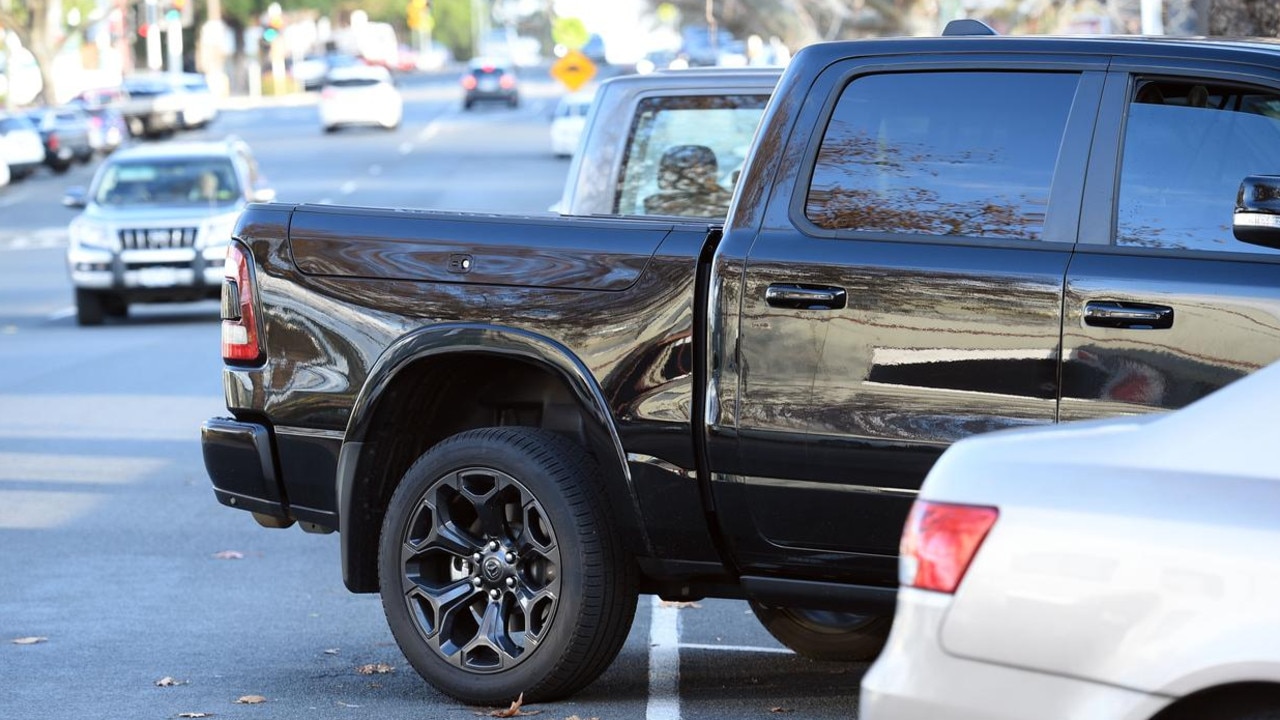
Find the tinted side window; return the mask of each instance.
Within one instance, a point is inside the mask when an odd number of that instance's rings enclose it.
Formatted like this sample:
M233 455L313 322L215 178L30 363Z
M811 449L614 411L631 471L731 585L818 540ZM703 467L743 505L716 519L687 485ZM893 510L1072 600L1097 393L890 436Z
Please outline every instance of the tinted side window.
M818 227L835 230L1040 240L1062 137L1079 80L1076 73L951 72L871 75L855 79L843 91L825 133L807 197L805 216Z
M1116 241L1117 245L1173 249L1263 252L1260 247L1238 243L1232 235L1232 214L1240 182L1249 174L1280 174L1280 96L1268 90L1186 80L1140 79L1135 85L1127 119L1117 214Z

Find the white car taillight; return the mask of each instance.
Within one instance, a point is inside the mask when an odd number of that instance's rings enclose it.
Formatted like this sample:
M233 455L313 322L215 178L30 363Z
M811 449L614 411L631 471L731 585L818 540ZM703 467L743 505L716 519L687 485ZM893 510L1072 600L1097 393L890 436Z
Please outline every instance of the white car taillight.
M946 593L954 593L959 585L983 541L998 517L998 509L991 507L950 504L917 500L912 506L900 543L899 576L901 585Z
M258 361L262 355L257 326L248 256L242 245L234 242L228 246L224 268L221 310L221 340L222 356L225 361L236 363L253 363Z

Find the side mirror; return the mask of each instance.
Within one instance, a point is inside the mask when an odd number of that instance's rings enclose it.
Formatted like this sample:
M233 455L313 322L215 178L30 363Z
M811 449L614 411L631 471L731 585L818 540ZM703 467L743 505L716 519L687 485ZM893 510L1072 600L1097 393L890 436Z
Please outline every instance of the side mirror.
M66 190L61 203L66 207L74 209L83 209L87 206L86 193L86 189L82 186L71 187Z
M1280 175L1255 175L1246 177L1240 185L1233 217L1233 233L1236 239L1242 242L1276 249L1280 249Z

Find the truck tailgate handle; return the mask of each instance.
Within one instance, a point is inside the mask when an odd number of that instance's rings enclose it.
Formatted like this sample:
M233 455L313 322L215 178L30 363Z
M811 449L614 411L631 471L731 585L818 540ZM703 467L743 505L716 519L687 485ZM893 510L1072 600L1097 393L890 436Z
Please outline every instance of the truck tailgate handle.
M1174 318L1174 311L1172 307L1135 303L1107 301L1090 301L1085 304L1084 321L1088 326L1137 329L1166 329L1172 327Z
M817 310L842 309L847 305L847 294L845 289L839 287L796 284L773 284L766 289L765 298L767 304L774 307Z

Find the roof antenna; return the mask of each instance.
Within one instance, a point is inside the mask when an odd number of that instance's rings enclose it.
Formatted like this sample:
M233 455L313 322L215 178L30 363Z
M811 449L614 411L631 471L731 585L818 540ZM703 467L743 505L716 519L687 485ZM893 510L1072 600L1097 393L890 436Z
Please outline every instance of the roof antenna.
M956 19L948 22L943 31L941 36L993 36L997 34L990 26L983 22L975 19Z

